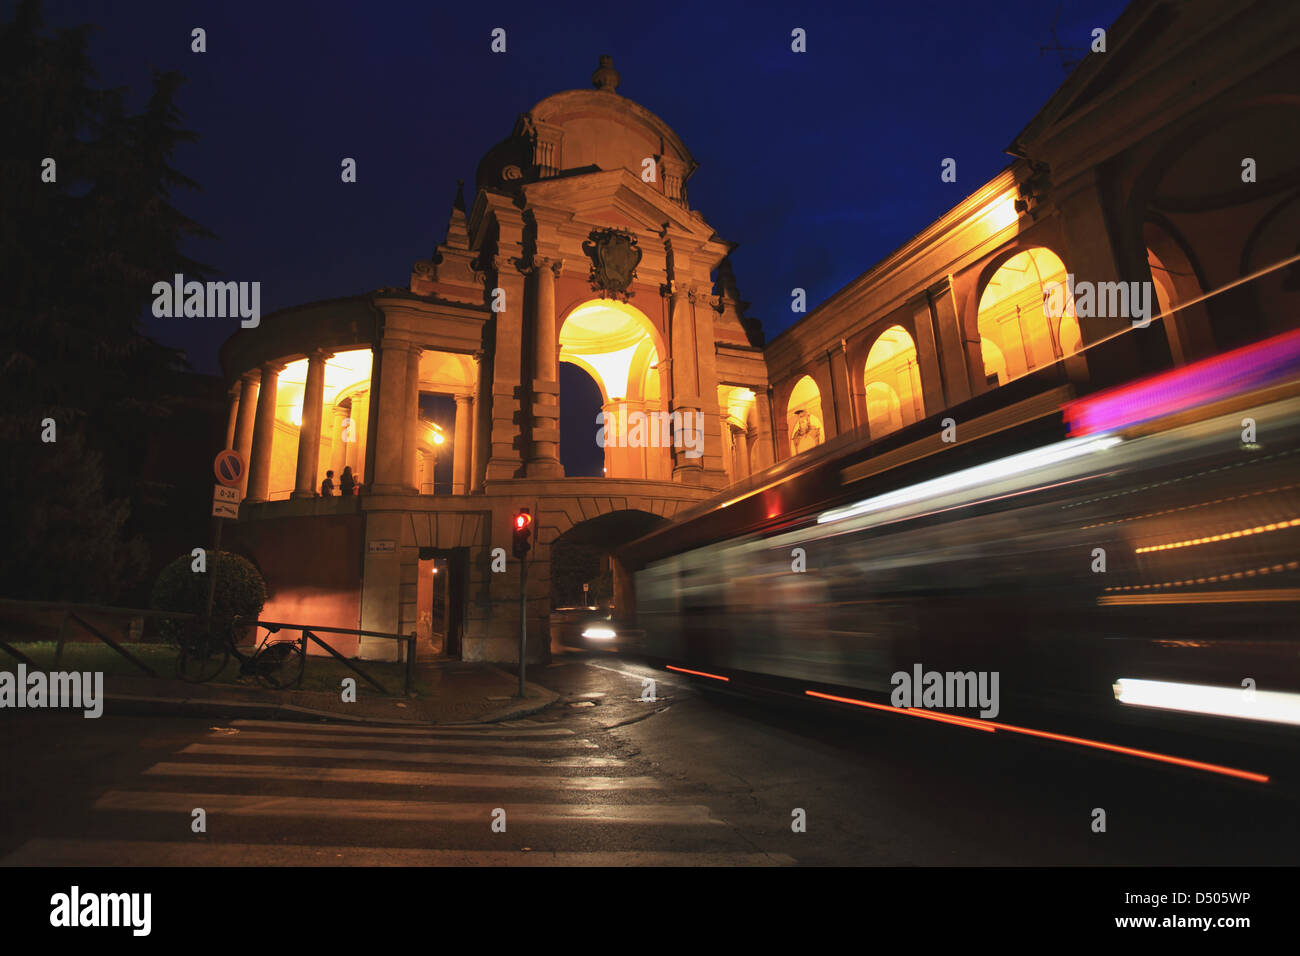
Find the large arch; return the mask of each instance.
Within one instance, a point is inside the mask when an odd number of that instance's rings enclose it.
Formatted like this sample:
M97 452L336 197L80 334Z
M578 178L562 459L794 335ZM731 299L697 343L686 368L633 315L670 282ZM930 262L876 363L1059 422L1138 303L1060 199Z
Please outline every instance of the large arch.
M318 490L327 471L333 471L336 495L343 468L350 466L359 477L364 455L367 423L360 411L368 408L373 356L371 349L363 347L336 352L325 361L321 428L317 471L312 486ZM289 359L277 375L274 432L272 438L268 500L287 500L294 490L309 358L303 356Z
M868 352L864 367L865 397L869 435L874 438L889 433L921 419L925 415L918 359L914 341L909 332L899 324L886 329L878 336Z
M741 481L755 471L753 448L758 439L757 394L751 389L743 386L722 384L717 389L719 413L722 424L723 454L723 465L731 484Z
M649 424L661 421L658 414L663 411L663 393L659 361L664 354L662 338L653 322L635 306L610 299L588 299L566 311L559 332L559 360L582 368L600 388L603 425L591 424L593 439L603 438L606 478L666 478L671 474L667 430Z
M1207 294L1299 252L1294 228L1296 189L1300 175L1300 96L1293 92L1292 66L1279 66L1253 84L1250 95L1226 95L1168 133L1162 141L1147 150L1137 163L1120 220L1122 244L1144 258L1158 295L1178 295L1185 303L1193 294ZM1174 312L1175 321L1166 325L1174 361L1190 361L1295 326L1300 288L1288 288L1285 269L1210 296L1203 303ZM1253 174L1248 179L1242 166L1250 159ZM1224 174L1206 177L1206 170L1224 170Z
M1045 246L1034 246L1014 253L998 266L982 289L977 310L977 323L984 360L984 370L990 385L1000 385L1075 353L1081 348L1081 337L1072 297L1067 294L1067 274L1065 264L1057 254Z
M796 383L787 401L786 417L791 453L796 455L825 442L825 434L820 390L811 375L805 374Z

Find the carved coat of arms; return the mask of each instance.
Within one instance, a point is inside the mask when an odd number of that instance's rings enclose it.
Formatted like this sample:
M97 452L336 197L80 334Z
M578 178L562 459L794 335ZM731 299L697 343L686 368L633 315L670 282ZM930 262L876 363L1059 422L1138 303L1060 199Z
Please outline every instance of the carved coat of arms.
M637 244L636 236L621 230L609 229L592 232L590 239L583 244L583 250L592 260L590 279L593 289L625 301L633 295L629 288L636 277L636 268L643 255Z

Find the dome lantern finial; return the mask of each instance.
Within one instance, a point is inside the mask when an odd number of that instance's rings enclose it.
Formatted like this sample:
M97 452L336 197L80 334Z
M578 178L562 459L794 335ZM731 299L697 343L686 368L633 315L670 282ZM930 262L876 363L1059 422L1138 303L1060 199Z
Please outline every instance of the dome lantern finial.
M620 74L612 67L612 55L601 55L599 59L599 66L592 76L592 83L596 89L613 93L620 82Z

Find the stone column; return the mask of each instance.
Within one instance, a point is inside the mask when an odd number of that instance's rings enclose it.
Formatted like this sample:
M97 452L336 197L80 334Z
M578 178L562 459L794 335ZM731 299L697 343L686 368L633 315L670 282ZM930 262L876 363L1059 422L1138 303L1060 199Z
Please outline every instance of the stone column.
M640 476L640 449L628 446L628 432L630 428L630 417L639 405L620 398L603 404L602 410L607 416L605 460L607 472L605 477L631 478ZM641 436L642 441L649 440L644 427Z
M1086 281L1096 283L1144 279L1150 274L1145 262L1126 259L1119 230L1113 228L1108 210L1115 206L1109 184L1095 166L1068 181L1053 186L1053 200L1060 212L1066 247L1065 264L1077 283ZM1167 341L1163 330L1146 328L1137 334L1118 334L1132 331L1132 317L1093 317L1078 317L1083 346L1087 348L1112 335L1118 336L1085 356L1077 354L1065 360L1072 377L1085 375L1096 384L1128 381L1140 376L1169 356Z
M669 406L670 412L679 412L684 423L688 414L693 417L701 413L694 323L686 286L673 281L669 287L670 340L671 360L671 394ZM686 447L678 447L675 440L672 451L674 481L690 484L702 484L704 459L686 457Z
M265 363L260 368L260 383L249 466L249 475L247 500L255 503L268 501L278 385L278 373L284 367L275 363Z
M958 313L952 281L947 277L926 291L933 327L937 332L936 343L943 372L945 406L950 407L966 400L972 396L972 370L967 360L966 330ZM973 344L973 351L979 359L979 377L977 383L981 385L984 381L982 351L977 339ZM985 390L979 387L976 394Z
M408 351L405 378L405 415L406 419L402 452L402 473L404 482L411 493L419 493L418 461L420 430L419 405L419 365L421 349L413 347Z
M558 350L555 310L555 280L563 267L563 260L535 256L531 262L535 278L534 359L532 382L532 428L529 458L526 471L529 477L561 477L563 473L559 459Z
M507 255L496 255L492 262L504 308L495 314L494 365L492 385L490 452L486 468L486 479L491 480L518 477L521 465L520 432L526 414L515 392L522 384L524 324L523 320L524 280L514 260Z
M845 344L842 339L839 344L832 346L827 353L827 369L830 382L831 411L835 420L835 433L840 434L852 432L856 427L849 388L849 377ZM823 410L827 411L824 403Z
M933 415L943 410L946 406L938 348L928 295L921 295L910 304L915 334L914 342L918 363L924 409L922 417Z
M759 471L775 463L776 427L772 419L769 389L758 385L754 390L756 394L756 446L754 454L754 466L752 471Z
M368 444L373 444L373 474L367 483L369 492L375 494L403 494L409 492L404 469L404 450L407 444L409 395L406 387L409 347L406 342L381 345L380 370L377 396L376 434L367 438Z
M436 493L436 485L435 481L437 460L437 454L436 450L431 453L419 452L419 466L421 473L419 488L420 494L431 495Z
M718 312L719 298L706 292L709 286L706 276L694 283L688 296L696 346L696 374L704 431L702 457L698 460L703 462L704 483L716 488L725 487L726 477L722 461L726 450L722 448L725 423L717 403L718 383L716 364L716 341L714 320Z
M466 494L469 490L470 477L472 430L471 426L473 406L472 396L467 395L455 395L456 406L452 455L453 471L453 494Z
M341 405L335 404L332 409L330 461L329 468L334 471L334 482L337 491L342 471L346 464L345 454L346 450L343 440L344 430L344 423L347 417L347 411Z
M735 444L737 464L735 479L740 480L748 477L751 473L749 454L748 436L746 427L742 425L736 432L735 439Z
M295 488L291 498L306 498L315 497L317 493L316 475L318 471L323 405L325 366L328 353L318 349L308 354L308 369L305 387L297 453Z
M349 444L347 465L351 466L355 480L366 482L367 488L371 479L366 470L366 445L367 441L371 391L367 390L353 395L351 416L352 422L353 442Z
M482 490L485 461L485 449L489 448L491 429L491 394L485 372L483 353L478 353L474 356L476 377L475 381L476 391L473 406L474 415L470 485L471 492L477 492Z
M233 450L236 426L242 388L242 381L236 381L227 392L230 399L230 407L224 448Z
M246 465L244 474L241 480L241 496L246 492L248 485L248 464L250 463L255 416L259 391L259 376L257 372L246 372L241 377L240 401L232 447L242 455Z

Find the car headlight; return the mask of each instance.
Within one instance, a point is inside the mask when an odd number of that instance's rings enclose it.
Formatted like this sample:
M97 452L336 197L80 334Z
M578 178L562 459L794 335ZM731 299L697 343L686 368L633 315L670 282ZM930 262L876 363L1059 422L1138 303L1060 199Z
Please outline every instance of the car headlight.
M608 627L598 626L592 626L585 629L582 633L582 637L593 639L612 639L616 636L616 632L612 629Z

